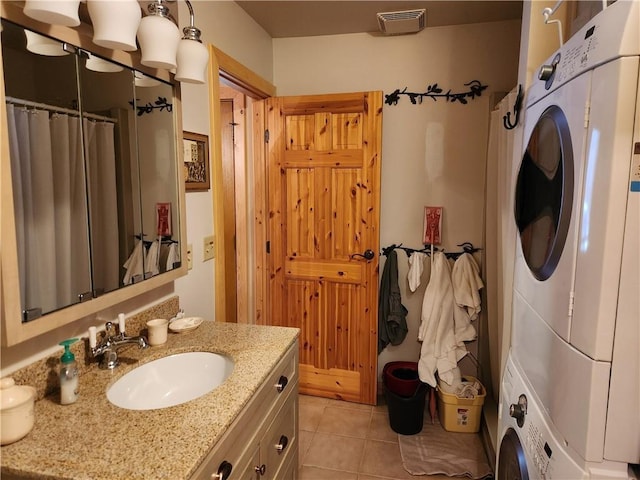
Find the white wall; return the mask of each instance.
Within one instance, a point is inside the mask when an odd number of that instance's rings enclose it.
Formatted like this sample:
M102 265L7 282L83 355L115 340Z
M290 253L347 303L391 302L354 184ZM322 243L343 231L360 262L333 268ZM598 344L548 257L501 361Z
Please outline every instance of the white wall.
M405 87L411 92L425 92L428 85L436 83L446 91L465 91L464 83L476 79L489 86L481 97L464 105L426 99L422 105L412 105L405 96L394 106L385 105L383 115L381 207L381 247L400 242L411 248L421 248L424 205L444 205L443 246L450 251L460 250L456 245L468 240L476 246L482 246L483 231L484 179L491 92L509 92L516 85L520 36L520 21L505 21L492 23L431 28L414 35L388 37L366 34L356 34L284 39L274 39L274 82L280 95L327 93L370 90L381 90L386 94ZM399 347L389 346L379 357L379 371L389 360L418 360L420 345L417 338L422 299L430 271L426 264L421 288L410 294L406 279L408 263L404 252L399 251L399 274L403 303L408 309L409 335Z

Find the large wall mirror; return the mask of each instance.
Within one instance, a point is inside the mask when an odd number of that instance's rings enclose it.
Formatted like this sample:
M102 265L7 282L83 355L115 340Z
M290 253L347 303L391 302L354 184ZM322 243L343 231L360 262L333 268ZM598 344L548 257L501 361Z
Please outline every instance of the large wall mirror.
M6 122L9 163L3 163L3 175L10 170L13 207L9 212L3 204L3 215L12 214L14 219L15 253L7 267L5 260L11 254L3 249L3 301L12 298L17 307L3 310L3 344L11 345L136 295L142 291L172 280L186 271L181 262L184 230L181 201L183 190L178 160L179 124L176 87L167 80L146 74L131 64L121 63L89 50L92 45L58 38L51 32L38 32L11 19L2 18L1 43ZM13 262L18 281L5 281L5 275ZM6 291L14 283L16 292Z

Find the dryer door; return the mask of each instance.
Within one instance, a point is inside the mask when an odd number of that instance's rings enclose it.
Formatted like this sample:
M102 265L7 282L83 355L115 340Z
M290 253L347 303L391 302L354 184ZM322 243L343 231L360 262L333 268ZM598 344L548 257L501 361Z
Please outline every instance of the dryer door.
M580 218L586 132L585 125L585 115L590 86L591 74L583 74L528 108L525 119L525 137L527 144L520 166L515 187L515 218L520 240L516 253L514 276L514 288L528 305L565 341L569 340L571 305L575 271L577 234ZM514 323L514 335L518 334L519 325Z
M518 174L515 198L515 218L518 229L524 261L535 278L542 281L547 280L555 271L566 242L571 215L573 195L573 154L567 118L559 107L552 105L543 112L535 126L529 140Z
M529 480L529 476L525 456L524 450L516 432L511 428L509 428L502 439L499 451L497 475L497 480Z

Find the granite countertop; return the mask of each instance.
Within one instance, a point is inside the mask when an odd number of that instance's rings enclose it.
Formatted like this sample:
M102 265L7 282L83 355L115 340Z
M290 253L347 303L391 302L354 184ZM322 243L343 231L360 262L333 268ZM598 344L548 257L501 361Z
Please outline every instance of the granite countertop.
M142 350L133 344L119 350L120 365L114 371L100 370L95 363L81 373L79 384L79 400L71 405L59 405L59 392L46 396L35 403L35 427L24 439L0 449L2 475L42 479L89 479L93 480L142 479L187 479L197 468L298 336L298 329L221 323L206 321L194 331L179 334L169 333L167 344ZM208 351L227 355L235 361L234 371L223 384L210 393L184 404L157 410L135 411L118 408L108 401L105 393L108 387L130 370L147 362L172 354L191 351Z

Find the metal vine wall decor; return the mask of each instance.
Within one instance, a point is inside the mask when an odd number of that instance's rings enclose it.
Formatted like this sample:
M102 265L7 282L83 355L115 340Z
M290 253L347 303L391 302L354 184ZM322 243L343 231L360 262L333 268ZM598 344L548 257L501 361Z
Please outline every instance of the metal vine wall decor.
M157 100L153 104L149 102L145 105L140 105L136 106L134 100L128 102L132 107L137 109L137 116L141 116L146 113L152 113L156 108L160 111L166 110L168 112L172 112L173 103L168 103L167 98L159 96Z
M406 86L401 92L398 88L392 93L385 96L385 103L389 105L397 105L401 95L408 96L412 104L421 104L425 97L430 98L435 102L439 98L443 98L452 103L459 102L462 104L467 104L469 99L473 100L477 97L481 96L482 91L484 91L489 85L482 85L480 81L476 80L472 80L471 82L463 84L469 89L463 92L452 92L450 88L446 93L435 83L427 87L427 91L422 93L407 92Z

